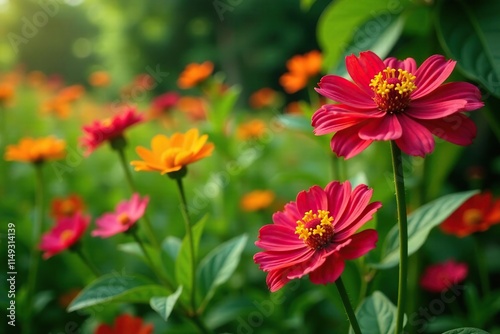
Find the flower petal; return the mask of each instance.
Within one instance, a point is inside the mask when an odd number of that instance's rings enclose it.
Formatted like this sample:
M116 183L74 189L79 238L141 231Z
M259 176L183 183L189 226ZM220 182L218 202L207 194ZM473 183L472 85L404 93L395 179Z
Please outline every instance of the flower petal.
M349 74L353 80L368 96L373 97L374 93L370 87L370 83L374 76L386 68L382 60L374 53L370 51L360 52L359 58L353 55L346 57L346 67Z
M372 229L367 229L353 235L350 237L351 242L339 250L339 253L342 258L348 260L352 260L360 257L364 255L371 250L375 248L378 240L378 235L376 230Z
M331 254L333 255L328 256L322 265L309 274L309 278L312 283L317 284L326 284L335 282L341 275L344 269L345 265L343 259L336 253Z
M354 108L365 109L373 109L376 105L372 98L374 95L373 90L367 93L362 90L355 84L348 80L339 76L333 75L327 75L322 77L318 86L320 87L315 89L318 93L336 102L354 107Z
M463 146L472 144L473 140L476 136L477 129L475 123L468 117L461 113L457 113L440 119L428 120L420 120L420 124L424 126L434 135L454 144Z
M467 100L461 99L463 100L455 100L439 101L437 102L433 101L429 101L421 102L421 100L415 100L411 102L411 103L405 111L407 115L417 119L436 119L445 117L464 110L467 104Z
M283 252L297 249L307 247L301 239L296 235L288 228L284 226L280 225L273 224L269 224L262 227L259 231L259 240L255 243L257 247L261 248L265 251L281 251Z
M307 274L308 274L316 269L324 263L326 259L325 252L324 250L313 251L313 254L305 261L299 262L289 267L289 271L287 273L287 277L290 279L300 278Z
M318 210L324 210L328 208L328 202L325 191L321 187L317 186L313 186L307 191L303 191L298 194L296 200L298 212L304 214L312 209L314 214Z
M283 211L274 213L272 217L274 223L277 225L283 226L294 231L297 225L297 221L303 217L303 213L299 213L297 206L295 202L288 202L285 206Z
M406 58L405 60L401 61L396 58L392 57L390 57L384 60L384 62L385 66L390 67L394 69L400 69L408 71L410 73L415 74L417 67L415 60L412 58Z
M277 270L274 270L269 272L266 278L266 282L268 287L271 292L274 292L282 288L285 284L289 282L290 280L287 276L287 269L281 269Z
M385 113L376 109L368 110L357 110L345 105L325 105L315 112L312 117L312 125L314 128L314 135L322 135L342 130L353 126L364 120L371 118L381 118Z
M416 89L410 98L417 99L430 93L444 82L452 72L455 66L456 62L452 60L446 60L444 56L440 55L433 55L425 60L416 71L414 74L416 77L415 81Z
M465 100L467 103L463 110L468 111L478 109L484 106L484 104L481 100L481 94L479 90L476 86L466 82L450 82L452 83L447 83L440 86L428 94L412 102L413 103L431 103L453 100Z
M352 188L350 182L348 181L341 183L337 181L333 181L324 188L328 198L330 215L335 219L343 214L349 203Z
M254 262L259 264L260 269L266 271L276 270L277 269L291 267L295 265L299 264L303 262L307 262L310 258L314 256L315 251L307 247L300 248L286 251L268 251L260 252L254 255Z
M399 115L399 120L403 129L403 133L401 137L395 140L398 147L405 153L409 155L423 157L427 154L432 152L435 144L434 139L430 131L410 117L401 114Z
M360 124L344 130L339 131L332 137L330 145L332 150L337 156L342 157L346 159L353 157L364 150L371 144L373 140L366 140L359 138L358 134L359 130L364 124Z
M364 123L365 125L360 129L359 134L359 138L366 140L393 140L401 137L402 133L402 129L400 124L396 115L392 114L386 114L384 118L374 119Z

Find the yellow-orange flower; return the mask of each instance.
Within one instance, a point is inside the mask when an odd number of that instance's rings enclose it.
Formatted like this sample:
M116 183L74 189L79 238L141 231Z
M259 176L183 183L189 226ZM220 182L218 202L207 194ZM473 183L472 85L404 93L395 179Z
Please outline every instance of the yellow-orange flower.
M242 197L240 202L240 206L243 211L250 212L256 211L268 208L273 202L275 198L274 192L267 190L255 190L246 194Z
M207 109L206 102L202 98L196 97L186 96L180 98L177 104L177 106L181 111L185 113L190 120L197 121L205 120L207 117Z
M61 118L67 118L71 111L71 103L77 100L83 95L84 91L84 87L80 85L73 85L64 88L60 90L57 95L48 100L43 103L41 110L44 113L53 113Z
M199 135L198 129L194 128L184 133L174 133L170 138L164 135L156 135L151 142L151 151L145 148L140 146L136 148L136 152L143 160L132 161L130 165L134 166L136 171L156 171L165 174L181 170L185 166L204 158L210 156L214 148L213 143L207 143L208 135Z
M249 102L250 106L255 109L259 109L271 106L274 104L277 98L277 92L270 88L262 88L253 93L250 97Z
M177 82L178 86L183 89L186 89L194 87L206 79L212 74L214 66L212 62L206 61L201 64L193 63L187 65L184 70L180 75Z
M8 83L0 83L0 107L7 105L12 99L14 95L14 86Z
M103 71L97 71L90 74L89 79L89 84L95 87L104 87L109 85L111 81L111 77L110 76L107 72Z
M280 77L280 83L286 92L291 94L298 91L306 86L310 78L320 73L322 62L322 57L320 51L315 50L303 55L297 55L288 60L286 65L288 70L289 71Z
M238 138L242 140L257 139L261 137L266 131L266 125L261 119L255 119L248 122L240 124L237 130L236 134Z
M6 151L5 156L5 160L10 161L14 161L38 163L49 160L55 160L63 158L66 154L65 147L66 149L66 144L64 140L58 139L52 136L47 137L34 139L35 138L24 138L16 145L8 145Z

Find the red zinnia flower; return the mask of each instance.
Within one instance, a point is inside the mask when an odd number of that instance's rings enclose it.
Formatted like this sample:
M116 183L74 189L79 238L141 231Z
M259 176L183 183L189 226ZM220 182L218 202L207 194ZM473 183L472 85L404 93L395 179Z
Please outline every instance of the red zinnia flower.
M476 232L484 231L488 230L491 225L500 223L500 199L493 200L491 192L486 192L481 194L477 194L471 197L465 202L440 225L441 230L446 233L455 235L459 237L464 237Z
M420 280L421 287L427 291L439 293L448 290L453 285L458 283L464 280L468 273L468 267L466 263L460 263L452 260L449 260L445 262L433 265L427 267Z
M50 231L43 235L39 247L40 250L44 251L43 258L47 259L69 248L79 241L91 221L89 216L82 216L78 211L76 214L70 217L64 217L57 220L55 225Z
M115 319L114 328L106 324L100 324L96 329L94 333L97 334L151 334L154 328L152 324L143 324L143 319L127 314L123 314Z
M81 197L77 195L73 194L65 198L54 198L52 202L51 209L51 215L56 219L64 217L68 217L72 216L77 212L82 212L85 206L83 201Z
M111 213L107 213L96 219L97 229L91 232L92 236L97 236L105 238L128 230L143 216L149 200L147 196L141 199L137 193L134 193L129 201L122 201L117 206L115 212Z
M158 96L152 100L151 104L154 112L156 113L161 112L165 112L171 110L178 102L180 98L180 95L176 92L167 92L163 94Z
M419 68L411 57L401 62L394 58L389 58L383 61L373 52L361 52L359 58L353 55L346 57L346 67L354 83L336 75L327 75L322 78L316 91L320 94L339 103L322 106L312 117L312 123L316 136L336 132L331 141L331 149L339 156L350 158L364 150L375 140L394 140L400 149L407 154L422 157L434 150L433 134L445 140L458 145L470 145L476 134L476 125L461 112L476 110L483 106L478 88L466 82L457 82L441 85L451 73L456 63L439 55L433 55L423 62Z
M268 272L266 281L269 288L272 292L277 291L292 279L299 278L307 274L313 284L325 284L333 282L340 276L344 268L344 261L354 259L362 256L375 247L378 237L377 232L371 228L358 233L354 233L366 223L381 206L380 202L369 203L373 191L365 185L359 185L353 191L349 182L340 183L336 181L330 183L323 189L318 186L313 186L307 191L300 192L297 196L296 202L291 202L285 205L284 211L275 213L272 218L274 223L262 227L259 232L259 239L255 244L264 250L254 255L254 260L262 270Z
M93 125L83 126L84 136L81 140L82 145L87 148L85 155L88 155L104 142L122 136L124 131L133 125L140 122L144 119L143 115L137 113L135 109L131 108L116 115L111 118L100 121L94 121Z

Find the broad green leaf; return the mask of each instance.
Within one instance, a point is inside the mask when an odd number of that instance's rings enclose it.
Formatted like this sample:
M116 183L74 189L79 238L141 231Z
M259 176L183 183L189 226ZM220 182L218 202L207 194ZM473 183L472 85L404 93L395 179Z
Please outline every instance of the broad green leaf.
M118 249L124 252L138 257L145 263L150 266L149 262L146 257L141 247L135 242L126 243L118 245ZM152 246L144 245L145 248L148 253L149 257L153 263L154 266L159 269L162 274L167 277L169 276L169 273L167 272L161 257L161 253L155 250Z
M371 295L363 300L363 301L356 311L356 316L362 333L381 334L393 333L395 330L397 318L397 308L382 292L376 291ZM354 332L351 327L349 334L353 334Z
M458 193L450 194L439 198L419 208L408 216L408 254L410 255L416 252L424 243L431 229L440 224L469 198L478 191L467 191ZM399 246L398 227L396 224L389 232L385 241L385 247L383 251L382 261L376 264L370 263L369 265L376 268L384 269L396 266L399 262Z
M151 308L155 311L166 321L167 321L169 317L173 310L174 306L182 292L182 286L179 286L176 291L172 294L168 296L164 297L160 297L156 296L151 298L150 303Z
M132 276L117 274L109 274L101 277L94 281L82 290L78 296L72 301L67 310L69 312L96 305L109 302L115 302L148 303L151 297L159 295L165 295L169 293L167 289L154 283L148 279L137 275Z
M315 2L317 0L300 0L300 5L302 10L304 11L308 11Z
M216 129L220 129L224 126L229 114L233 109L236 102L241 92L241 88L238 86L232 86L222 93L218 93L212 94L210 110L208 116L211 121Z
M189 294L192 289L192 282L194 273L192 269L191 252L189 241L187 235L183 239L175 264L175 276L178 284L183 286L183 290L185 294ZM192 234L194 250L194 256L195 262L197 258L198 248L203 229L208 216L206 214L201 220L192 227Z
M438 8L438 18L436 22L438 37L443 48L449 56L457 61L457 67L462 71L464 75L484 85L488 91L497 97L500 97L500 45L498 41L500 37L500 31L498 27L498 12L500 12L500 2L495 0L485 0L468 4L464 1L440 1Z
M346 56L353 54L358 54L362 51L371 50L383 59L387 56L400 37L404 24L404 17L400 15L396 15L388 13L383 13L381 14L370 18L359 27L355 32L350 42L343 53L340 59L345 59ZM347 76L347 70L344 61L339 61L334 73L341 76ZM368 30L370 33L366 34Z
M311 121L310 119L300 115L281 115L277 116L278 121L282 124L287 128L292 130L296 130L311 133L312 135L313 128L311 125Z
M489 334L489 333L483 330L475 328L467 327L463 327L465 328L460 328L447 331L442 334Z
M203 296L203 300L202 304L206 303L214 293L216 288L226 282L231 276L235 270L240 260L241 255L247 240L246 234L232 239L220 245L214 249L200 262L197 274L197 282L201 296Z
M346 0L338 0L331 3L325 10L319 20L317 34L319 43L323 53L323 60L324 68L328 69L335 68L340 61L342 56L350 46L361 43L352 40L355 35L371 39L382 31L385 26L383 18L400 14L410 1L372 0L360 0L356 1Z

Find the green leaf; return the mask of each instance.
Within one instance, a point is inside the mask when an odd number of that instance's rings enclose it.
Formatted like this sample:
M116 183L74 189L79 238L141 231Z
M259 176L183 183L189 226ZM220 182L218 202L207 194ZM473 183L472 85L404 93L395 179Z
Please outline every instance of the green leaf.
M132 255L136 256L149 266L147 258L146 258L142 249L136 242L131 242L129 243L119 244L118 247L119 250ZM155 248L149 245L144 245L149 256L155 267L159 269L165 277L169 277L169 273L168 273L164 264L161 257L161 253L155 250Z
M216 288L226 282L231 276L235 270L240 260L241 255L247 240L247 235L242 235L226 242L213 249L200 263L197 274L197 283L199 287L199 291L203 299L202 304L206 303L213 295Z
M194 273L191 264L191 253L189 241L187 235L183 239L175 264L175 274L176 280L178 284L183 286L183 290L185 294L189 294L192 289L192 282ZM197 259L198 248L203 229L208 216L206 214L201 220L192 227L192 234L194 250L194 258Z
M415 253L424 243L431 229L440 224L469 198L474 195L478 191L469 191L446 195L426 204L418 209L408 216L408 255ZM381 269L391 268L399 263L399 246L398 227L396 224L389 232L385 241L385 246L381 262L376 264L370 263L370 266Z
M363 301L356 311L356 316L362 333L381 334L393 333L395 331L397 316L397 308L384 294L376 290L372 295L364 299ZM351 327L349 334L353 334L354 332Z
M359 48L363 47L360 42L352 39L356 34L373 41L368 44L374 45L377 39L372 36L379 35L385 25L381 18L387 17L400 14L409 2L408 0L395 2L390 0L360 0L356 1L346 0L338 0L331 3L325 10L319 20L318 25L318 41L323 52L323 62L325 69L336 68L337 64L341 61L341 57L351 45L359 44Z
M111 302L118 302L145 303L149 302L150 298L156 295L164 295L170 293L167 289L154 283L148 279L137 275L132 276L117 274L108 274L101 277L94 281L82 290L78 296L72 301L67 310L70 312L96 305Z
M152 297L150 301L150 305L152 309L158 313L166 322L170 315L173 310L174 306L182 292L182 286L179 286L176 291L172 294L168 296L164 297Z
M484 85L488 91L497 97L500 97L500 47L498 41L500 37L500 31L498 27L498 13L500 9L500 2L493 0L485 0L477 2L470 6L463 1L440 1L438 8L438 18L436 22L436 28L440 42L443 48L450 57L458 61L457 66L467 77Z
M311 121L310 119L300 115L278 115L277 118L279 122L289 129L312 133L313 129L311 125Z
M236 102L241 92L241 88L238 86L231 86L222 94L218 92L212 95L210 106L209 117L216 129L220 129L223 128L228 117L228 116L233 109Z
M447 331L442 334L489 334L489 333L483 330L475 328L467 327L463 327L465 328L460 328Z
M400 15L383 13L369 19L360 26L355 32L350 42L343 53L340 59L345 59L346 56L353 54L359 54L361 51L370 50L377 54L380 58L384 59L389 53L400 37L404 24L404 17ZM347 76L347 70L344 61L339 61L334 73L341 76ZM370 31L369 35L366 31Z

